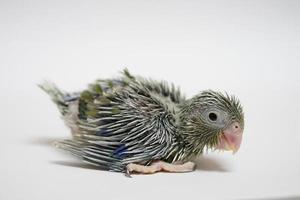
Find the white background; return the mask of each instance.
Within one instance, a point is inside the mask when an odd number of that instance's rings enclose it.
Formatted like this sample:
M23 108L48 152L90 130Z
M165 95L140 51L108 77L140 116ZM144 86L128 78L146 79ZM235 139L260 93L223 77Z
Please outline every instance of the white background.
M0 199L29 199L33 200L62 199L132 199L243 199L289 197L296 198L300 196L300 135L299 131L300 91L299 69L300 61L300 1L265 1L261 0L241 1L198 1L194 0L146 1L113 1L70 1L65 0L41 1L0 1L0 146ZM67 137L71 134L59 118L59 114L53 103L36 85L44 79L52 80L63 89L72 91L82 89L90 82L97 78L108 78L114 76L124 67L128 67L132 73L173 82L181 87L188 98L202 90L210 88L215 90L226 91L239 97L245 109L245 126L244 139L240 150L234 157L229 153L209 153L200 159L198 170L187 174L172 174L162 173L146 176L135 176L131 179L125 178L122 174L100 171L82 164L72 157L51 147L49 143L54 140Z

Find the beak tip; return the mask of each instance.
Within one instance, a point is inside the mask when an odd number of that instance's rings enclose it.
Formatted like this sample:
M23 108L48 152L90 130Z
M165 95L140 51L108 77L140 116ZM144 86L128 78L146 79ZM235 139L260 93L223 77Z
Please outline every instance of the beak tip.
M215 148L224 150L229 151L231 151L233 155L236 154L240 147L242 139L242 130L237 131L233 131L230 129L222 132L221 139L217 147Z

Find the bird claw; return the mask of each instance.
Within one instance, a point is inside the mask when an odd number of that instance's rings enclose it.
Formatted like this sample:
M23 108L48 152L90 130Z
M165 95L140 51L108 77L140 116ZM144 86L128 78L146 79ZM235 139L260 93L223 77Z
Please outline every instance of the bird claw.
M132 178L131 173L131 172L128 168L127 166L124 174L124 175L129 178Z

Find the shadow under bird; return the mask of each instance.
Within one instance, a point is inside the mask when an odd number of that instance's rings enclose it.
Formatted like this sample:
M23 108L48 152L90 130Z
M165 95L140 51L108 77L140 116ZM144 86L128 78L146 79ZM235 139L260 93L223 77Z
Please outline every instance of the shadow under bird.
M69 152L78 157L83 161L104 170L123 172L128 175L132 172L146 174L160 171L175 172L189 172L195 169L194 159L203 153L206 148L229 150L237 152L241 144L244 126L244 116L242 107L237 98L224 94L210 90L203 91L188 100L181 93L179 89L163 81L158 81L132 75L126 68L119 78L107 79L100 79L89 85L85 91L69 93L61 91L53 84L49 82L44 82L38 86L50 95L53 101L58 107L65 123L71 130L73 138L55 142L56 146Z

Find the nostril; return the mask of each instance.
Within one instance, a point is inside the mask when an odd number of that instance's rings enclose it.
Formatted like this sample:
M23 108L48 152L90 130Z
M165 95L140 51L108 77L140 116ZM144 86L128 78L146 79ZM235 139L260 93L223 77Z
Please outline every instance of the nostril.
M239 129L238 125L235 125L236 130L238 127Z

